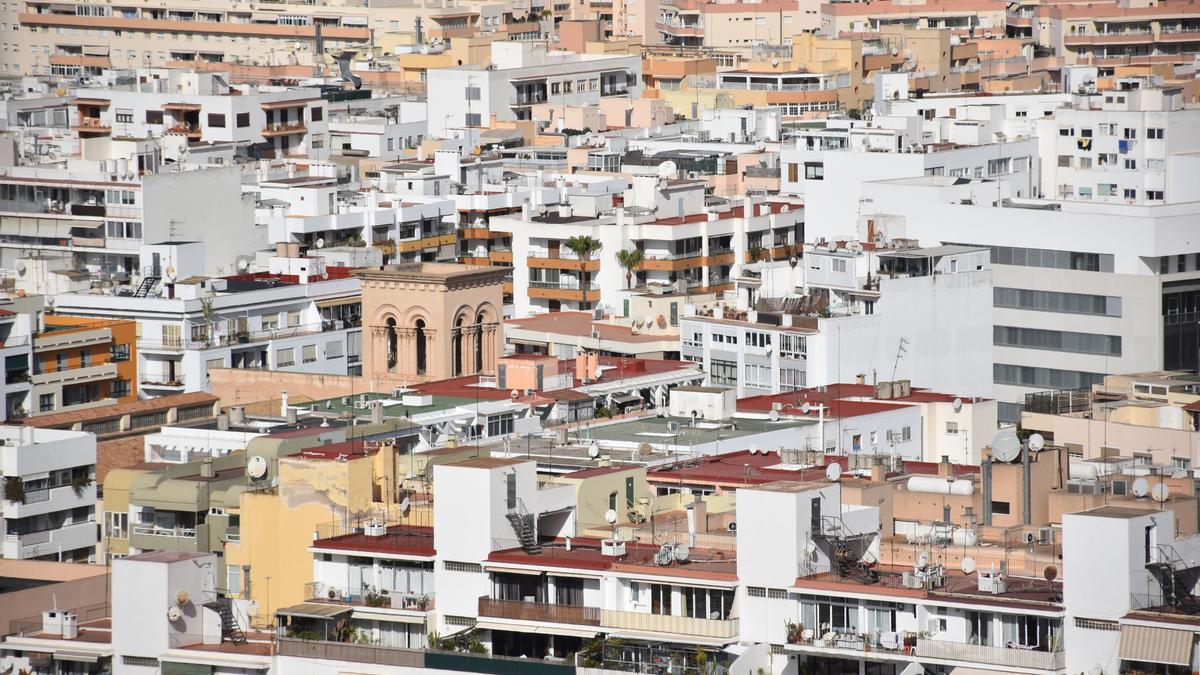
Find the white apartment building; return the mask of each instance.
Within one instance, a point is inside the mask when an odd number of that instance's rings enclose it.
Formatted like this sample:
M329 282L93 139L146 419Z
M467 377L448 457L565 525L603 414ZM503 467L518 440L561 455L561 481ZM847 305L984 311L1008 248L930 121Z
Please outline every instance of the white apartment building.
M0 410L4 420L18 420L32 413L34 401L32 397L33 349L33 336L40 328L40 314L43 310L44 300L43 296L32 296L0 302L0 356L3 360L4 376L0 389L3 393L3 405Z
M1050 199L1079 200L1118 204L1170 204L1194 201L1194 174L1200 167L1200 109L1184 109L1182 89L1152 86L1146 79L1117 79L1118 87L1112 90L1076 95L1073 105L1057 110L1054 116L1038 121L1038 139L1042 157L1041 194Z
M142 244L168 241L205 240L207 265L199 273L234 272L236 257L250 249L267 245L265 234L253 227L252 203L241 200L241 171L234 167L209 167L186 171L162 163L159 146L154 140L125 140L102 136L83 140L81 155L40 164L4 166L0 183L0 267L15 269L19 259L33 255L50 255L68 258L70 270L98 275L102 281L137 281L145 271L138 262Z
M0 427L0 470L3 474L3 499L0 503L3 532L3 557L11 559L37 559L76 562L90 562L97 543L95 466L97 457L95 435L84 432L9 426Z
M321 259L274 256L269 272L225 277L191 276L187 261L196 259L198 244L165 246L153 253L165 276L158 294L142 297L107 294L63 294L55 302L60 313L107 318L136 318L139 333L138 356L139 390L150 397L173 393L207 390L209 368L247 368L347 375L358 372L361 351L359 283L341 268L325 268Z
M232 143L252 156L323 159L329 155L327 105L318 89L265 86L229 85L229 74L157 68L134 71L135 83L127 86L112 83L102 88L79 88L75 93L76 118L71 125L82 137L113 136L120 138L156 138L175 134L190 143Z
M808 247L798 267L804 278L788 287L775 279L780 275L767 273L760 279L739 278L739 304L701 309L680 319L681 357L702 364L711 384L736 387L740 396L778 393L858 379L872 383L906 378L918 387L970 396L990 396L991 310L992 283L986 248L946 247L931 249L869 249L842 241ZM947 354L957 355L956 367L947 369L943 364ZM799 296L782 297L803 286Z
M489 126L492 115L499 121L531 119L531 106L543 103L562 106L596 105L604 97L638 98L642 92L641 58L637 55L587 54L559 51L546 51L544 47L527 43L498 41L491 44L491 66L446 68L437 70L438 86L435 94L428 97L428 134L437 137L449 137L453 130L463 127Z
M804 209L780 199L761 203L746 198L739 203L719 198L706 201L703 181L660 178L652 176L634 176L631 186L623 192L623 207L613 208L614 192L596 192L568 196L569 201L535 216L526 208L519 217L492 218L491 229L512 232L513 290L515 317L567 308L625 307L629 289L672 291L706 296L732 289L735 272L753 259L784 258L803 240ZM565 245L574 236L589 236L601 242L601 249L583 262ZM641 250L644 260L635 270L625 270L615 259L620 250Z
M1194 282L1200 275L1200 250L1193 235L1200 213L1194 204L1105 204L1086 201L1004 200L1004 206L994 206L991 199L979 197L995 189L995 182L928 176L864 183L862 192L869 207L858 220L858 232L888 239L909 238L930 246L949 242L991 249L994 393L1001 403L1001 421L1014 421L1026 393L1049 389L1088 388L1109 373L1195 368L1198 350ZM964 319L956 313L950 317L956 324Z

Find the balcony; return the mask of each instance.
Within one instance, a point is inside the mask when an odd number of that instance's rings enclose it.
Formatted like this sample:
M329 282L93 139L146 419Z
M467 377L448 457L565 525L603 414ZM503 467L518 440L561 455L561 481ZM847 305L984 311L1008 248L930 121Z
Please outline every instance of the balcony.
M398 252L414 252L449 245L455 245L457 241L457 235L452 231L448 233L441 232L428 234L420 238L403 241L398 241L396 248Z
M198 126L191 124L184 123L182 124L178 124L166 129L166 133L179 134L183 135L192 140L198 140L201 136L201 131Z
M97 135L110 134L112 130L111 125L100 118L82 116L77 119L77 125L73 126L72 130L84 135Z
M995 666L1049 670L1062 670L1065 666L1065 651L1047 652L999 647L992 647L925 639L917 639L915 656L956 661L966 664L983 664Z
M197 532L194 527L183 527L167 528L156 525L144 524L135 524L132 528L132 534L145 536L196 539Z
M425 612L434 608L434 593L422 594L383 589L378 591L352 593L348 589L320 582L312 582L304 585L305 598L314 601L377 608L386 608L411 611Z
M648 613L610 610L602 610L601 623L604 627L644 632L721 639L735 639L738 635L738 619L722 620L660 615Z
M600 297L599 285L594 282L588 283L586 289L582 289L579 281L568 280L556 282L529 281L528 297L532 299L550 299L555 300L578 301L585 297L587 302L599 301Z
M268 124L262 131L263 137L273 137L290 135L295 134L302 134L307 132L306 125L300 120L295 122L277 122Z
M5 384L16 384L29 383L31 380L30 371L26 368L22 369L7 370L5 374Z
M183 389L185 385L183 374L178 374L171 376L164 374L143 374L139 380L141 387L160 389Z
M118 374L116 363L104 363L96 365L37 373L33 377L33 385L56 385L105 380L116 378Z
M588 272L597 272L600 267L600 261L597 256L582 262L577 255L568 250L545 250L543 251L530 251L527 261L530 268L557 269L576 271L582 269Z
M494 599L486 597L479 598L478 613L482 617L512 619L517 620L596 626L601 625L602 613L600 609L591 607Z

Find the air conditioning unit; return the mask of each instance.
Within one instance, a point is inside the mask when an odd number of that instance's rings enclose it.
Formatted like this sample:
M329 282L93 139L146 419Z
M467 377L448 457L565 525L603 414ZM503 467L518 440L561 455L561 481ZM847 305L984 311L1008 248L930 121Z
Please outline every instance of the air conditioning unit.
M1049 545L1053 543L1053 528L1047 527L1043 527L1039 529L1038 538L1038 543L1041 545Z
M1022 543L1027 545L1035 543L1038 539L1038 535L1032 532L1024 532L1021 536Z
M364 536L380 537L386 535L387 531L386 526L382 521L368 521L364 527Z
M977 586L979 591L996 595L1003 594L1007 589L1007 583L1003 572L1000 571L994 570L978 570L977 577L978 582Z

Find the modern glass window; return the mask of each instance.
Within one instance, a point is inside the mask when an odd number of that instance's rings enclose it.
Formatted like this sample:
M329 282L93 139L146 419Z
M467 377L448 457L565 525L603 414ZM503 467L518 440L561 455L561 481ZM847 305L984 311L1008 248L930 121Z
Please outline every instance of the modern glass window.
M1003 326L994 326L994 345L1001 346L1115 356L1121 356L1121 336Z
M1122 315L1121 297L997 287L994 290L994 307L1075 314L1086 314L1118 317Z
M993 365L994 383L1021 386L1060 389L1075 389L1086 388L1103 381L1104 375L1100 373L1073 371L998 363Z

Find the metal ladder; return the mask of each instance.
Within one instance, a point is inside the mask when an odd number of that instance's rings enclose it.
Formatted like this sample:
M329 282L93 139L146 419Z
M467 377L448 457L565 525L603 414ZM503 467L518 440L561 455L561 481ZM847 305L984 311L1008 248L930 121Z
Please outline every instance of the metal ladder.
M232 610L232 601L228 598L219 598L210 604L217 612L221 620L222 634L222 638L236 645L242 645L247 642L246 638L238 623L236 616Z
M533 516L527 512L522 500L518 499L513 507L508 510L506 517L510 523L524 551L529 554L542 554L543 548L538 539Z

